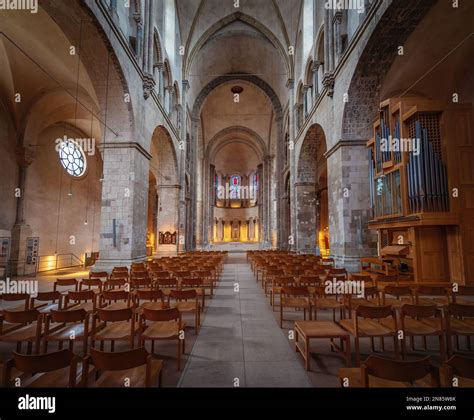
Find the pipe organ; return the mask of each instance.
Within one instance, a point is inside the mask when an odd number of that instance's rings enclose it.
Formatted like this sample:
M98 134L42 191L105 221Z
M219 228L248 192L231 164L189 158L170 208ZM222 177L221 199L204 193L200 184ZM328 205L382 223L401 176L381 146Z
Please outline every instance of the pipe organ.
M447 106L440 102L416 97L391 98L381 103L379 114L373 128L373 138L368 142L370 197L373 219L368 226L378 232L380 256L393 265L404 279L420 282L451 282L468 283L474 281L474 249L472 245L474 238L474 166L467 156L474 158L471 132L472 114L470 105L451 104Z

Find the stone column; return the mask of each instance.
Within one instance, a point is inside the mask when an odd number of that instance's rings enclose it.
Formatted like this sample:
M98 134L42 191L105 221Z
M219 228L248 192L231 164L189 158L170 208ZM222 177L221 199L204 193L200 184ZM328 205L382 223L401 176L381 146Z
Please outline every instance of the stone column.
M313 103L315 103L319 95L320 90L319 83L320 78L319 77L319 69L322 63L319 61L315 61L314 60L312 69L313 73Z
M326 154L328 167L328 203L330 216L329 221L330 250L338 265L346 267L349 271L359 271L359 257L376 255L377 248L376 235L368 229L367 223L371 218L371 213L369 195L368 174L369 168L368 157L365 140L345 140L338 143Z
M143 260L146 256L147 213L148 205L149 173L149 161L152 157L140 144L132 142L126 143L105 143L100 146L103 159L103 172L100 247L100 256L93 270L98 271L109 271L115 266L129 265L134 262Z
M309 182L299 182L295 184L297 207L297 241L296 248L299 253L316 253L316 187L315 183Z
M32 236L32 229L27 223L24 217L24 198L26 195L28 167L33 163L34 155L32 150L26 149L21 146L17 151L17 160L19 168L17 195L16 220L11 232L11 250L9 263L10 273L12 276L19 275L27 275L36 273L36 266L31 266L27 267L25 264L26 250L26 242L27 238Z
M336 54L335 61L336 66L342 53L342 47L341 28L342 16L342 12L341 10L337 10L334 14L333 23L334 27L335 49Z
M289 132L290 136L289 141L293 147L290 147L289 154L290 180L290 197L291 207L290 211L291 217L290 238L289 245L290 250L296 250L296 222L297 224L296 216L297 212L296 207L296 196L294 187L296 182L296 171L295 140L296 135L295 124L295 120L291 112L289 115ZM294 79L288 79L287 87L289 90L289 109L293 109L294 105Z

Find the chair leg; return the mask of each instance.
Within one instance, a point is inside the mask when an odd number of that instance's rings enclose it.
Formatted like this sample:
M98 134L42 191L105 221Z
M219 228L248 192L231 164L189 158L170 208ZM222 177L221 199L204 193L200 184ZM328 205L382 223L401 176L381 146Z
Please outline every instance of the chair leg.
M282 327L283 317L283 307L281 303L280 304L280 328L284 328Z
M376 352L375 347L374 337L370 337L371 346L371 350L374 354Z
M178 349L177 360L177 364L178 370L181 370L181 356L182 348L181 350L182 344L182 339L181 341L178 337Z
M355 341L354 339L355 344L356 362L356 366L359 367L360 365L360 348L359 337L355 337Z
M401 341L401 347L402 355L402 359L405 359L407 355L406 343L406 339L404 337Z
M427 351L428 350L427 345L427 337L425 336L423 336L423 346L425 351Z
M399 342L397 335L396 333L393 337L394 344L394 348L395 356L396 360L400 360Z
M380 337L380 343L381 349L384 353L385 349L385 344L384 337Z
M444 334L441 333L439 336L439 340L440 350L441 360L443 361L447 360L446 359L445 343Z

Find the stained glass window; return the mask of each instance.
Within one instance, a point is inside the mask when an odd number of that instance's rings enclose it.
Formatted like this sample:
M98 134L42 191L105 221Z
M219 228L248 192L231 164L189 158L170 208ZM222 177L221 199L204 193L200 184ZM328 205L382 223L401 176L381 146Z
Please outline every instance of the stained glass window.
M241 177L237 175L235 175L230 177L230 199L240 199L240 197Z
M59 144L59 149L58 151L61 164L66 171L72 176L77 177L84 175L86 168L86 159L85 155L83 151L75 142L71 141L64 141Z

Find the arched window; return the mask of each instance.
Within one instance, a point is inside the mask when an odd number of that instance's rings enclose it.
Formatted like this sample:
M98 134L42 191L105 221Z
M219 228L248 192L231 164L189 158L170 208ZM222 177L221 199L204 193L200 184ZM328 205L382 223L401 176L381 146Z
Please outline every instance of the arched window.
M241 178L241 176L239 175L232 175L230 178L230 199L240 199Z

